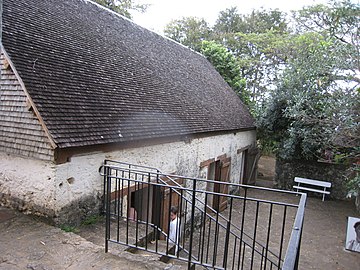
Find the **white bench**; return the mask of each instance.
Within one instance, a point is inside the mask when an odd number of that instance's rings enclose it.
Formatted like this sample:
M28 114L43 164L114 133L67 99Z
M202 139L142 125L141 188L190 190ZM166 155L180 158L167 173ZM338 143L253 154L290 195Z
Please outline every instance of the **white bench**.
M330 194L330 191L326 190L331 187L331 183L329 182L316 180L298 177L295 177L294 182L295 182L299 185L295 186L294 184L293 188L297 190L296 191L302 190L320 193L324 195L322 199L324 202L325 194ZM305 184L305 185L317 187L323 189L319 189L301 186L301 184Z

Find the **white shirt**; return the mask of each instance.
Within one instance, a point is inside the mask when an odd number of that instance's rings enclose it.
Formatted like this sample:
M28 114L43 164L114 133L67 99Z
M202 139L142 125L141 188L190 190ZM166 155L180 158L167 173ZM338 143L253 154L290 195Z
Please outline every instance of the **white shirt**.
M346 248L350 250L360 252L360 242L357 242L356 240L352 240L348 242Z
M180 231L179 224L180 226L179 218L176 218L170 222L169 237L169 244L174 244L178 245L180 233Z

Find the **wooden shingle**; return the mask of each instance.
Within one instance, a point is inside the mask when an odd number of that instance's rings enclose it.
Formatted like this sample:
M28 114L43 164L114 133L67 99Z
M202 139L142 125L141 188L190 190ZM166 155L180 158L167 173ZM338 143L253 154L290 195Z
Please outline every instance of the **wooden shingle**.
M12 71L3 65L4 61L1 61L1 76L0 85L1 89L0 100L0 151L17 155L21 155L46 160L53 160L53 151L47 137L42 128L38 120L33 113L29 111L26 102L27 98L24 92ZM5 56L1 55L0 59L3 60ZM5 76L2 74L8 74Z
M79 0L3 0L3 47L14 65L56 145L61 148L120 142L162 137L219 131L232 131L254 129L254 122L247 108L206 59L201 55L168 39L143 28L124 18L89 1ZM6 69L5 73L12 88L12 75ZM5 82L4 89L9 87Z

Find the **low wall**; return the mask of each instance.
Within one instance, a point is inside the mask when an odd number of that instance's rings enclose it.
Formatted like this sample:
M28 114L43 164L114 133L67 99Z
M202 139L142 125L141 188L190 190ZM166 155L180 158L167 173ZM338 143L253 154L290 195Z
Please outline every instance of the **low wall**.
M319 162L309 161L293 161L279 160L279 158L276 162L275 178L275 182L277 187L282 189L286 189L290 190L294 184L294 177L300 177L331 182L332 184L330 198L338 199L342 200L346 199L347 191L345 184L345 175L349 174L349 167L342 164L335 164Z

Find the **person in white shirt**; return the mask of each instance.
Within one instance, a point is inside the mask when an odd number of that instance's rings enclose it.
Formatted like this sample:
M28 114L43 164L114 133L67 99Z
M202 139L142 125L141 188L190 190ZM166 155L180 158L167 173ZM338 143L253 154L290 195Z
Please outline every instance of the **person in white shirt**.
M170 219L169 238L169 245L176 245L175 251L175 255L177 253L178 249L179 242L180 236L180 221L178 217L178 209L176 206L172 206L170 210Z
M351 240L347 243L346 248L350 250L360 252L360 221L359 221L354 224L355 234L356 232L356 238L353 240Z

